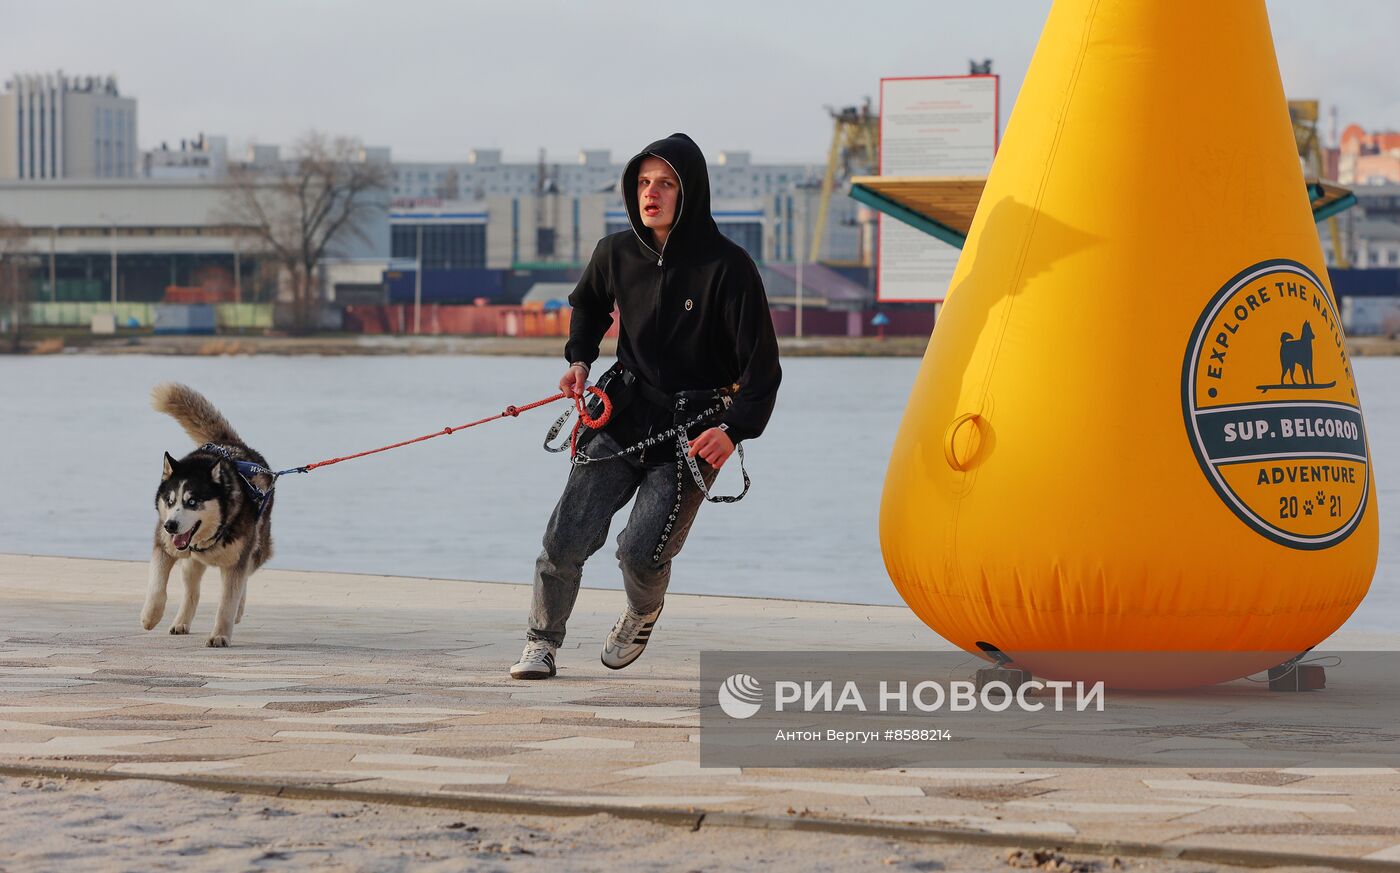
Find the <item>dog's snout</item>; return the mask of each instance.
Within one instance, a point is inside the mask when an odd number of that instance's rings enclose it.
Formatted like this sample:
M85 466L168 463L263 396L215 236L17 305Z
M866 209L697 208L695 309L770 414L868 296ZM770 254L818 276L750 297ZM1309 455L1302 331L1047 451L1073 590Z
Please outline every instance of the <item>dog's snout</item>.
M166 532L173 534L177 532L178 528L178 523L172 519L166 521L163 526Z

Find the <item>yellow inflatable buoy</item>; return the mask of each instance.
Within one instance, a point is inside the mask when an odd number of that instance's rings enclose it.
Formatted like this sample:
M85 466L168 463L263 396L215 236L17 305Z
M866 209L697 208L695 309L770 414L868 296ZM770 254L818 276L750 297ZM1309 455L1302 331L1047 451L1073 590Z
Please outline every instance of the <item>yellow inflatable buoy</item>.
M969 652L999 649L1042 676L1095 678L1137 687L1177 687L1227 680L1269 667L1320 642L1345 621L1366 594L1378 553L1375 499L1363 418L1296 151L1263 0L1056 0L1009 123L895 442L881 508L881 540L888 572L906 602L932 629ZM1076 659L1075 651L1147 652L1145 657ZM1227 657L1185 657L1179 652L1228 652Z

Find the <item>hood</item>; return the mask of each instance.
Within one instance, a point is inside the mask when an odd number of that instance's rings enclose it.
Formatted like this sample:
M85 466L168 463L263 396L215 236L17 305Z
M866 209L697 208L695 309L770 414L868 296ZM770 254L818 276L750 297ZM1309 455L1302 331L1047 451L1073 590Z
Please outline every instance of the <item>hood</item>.
M651 230L642 223L636 191L640 165L647 156L660 157L671 165L680 180L681 193L677 218L667 239L665 253L667 257L693 252L719 234L711 212L711 197L706 161L698 145L685 133L675 133L649 145L629 161L622 176L621 191L631 225L638 238L654 252L660 252Z

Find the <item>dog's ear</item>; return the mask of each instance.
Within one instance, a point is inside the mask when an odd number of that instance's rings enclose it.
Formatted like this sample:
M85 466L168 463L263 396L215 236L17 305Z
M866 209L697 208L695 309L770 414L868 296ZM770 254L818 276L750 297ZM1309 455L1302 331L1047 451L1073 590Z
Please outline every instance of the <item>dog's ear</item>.
M216 460L210 469L210 477L213 482L221 484L225 484L225 464L220 460Z
M174 472L178 465L178 461L167 451L164 455L162 481L172 478Z

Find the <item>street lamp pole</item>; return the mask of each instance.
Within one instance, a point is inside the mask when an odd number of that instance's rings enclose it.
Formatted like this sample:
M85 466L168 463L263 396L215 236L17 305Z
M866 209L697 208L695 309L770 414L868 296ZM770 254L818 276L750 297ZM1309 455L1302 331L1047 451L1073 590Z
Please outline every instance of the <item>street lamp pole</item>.
M415 274L414 334L421 334L421 305L423 262L423 226L420 222L417 226L417 262Z
M118 274L117 255L115 239L115 224L109 228L111 266L110 264L111 276L111 301L114 311L118 301Z
M111 302L115 316L115 308L118 302L118 260L116 244L116 232L117 222L131 216L128 212L114 217L105 213L100 213L99 217L106 220L109 226L110 259L111 279Z
M241 230L235 230L234 235L234 277L233 275L235 298L235 303L242 304L241 265Z
M796 277L795 337L803 337L803 310L804 294L803 271L804 265L807 255L805 248L807 236L810 232L810 217L812 184L805 180L798 186L802 193L802 233L798 235L796 267Z
M795 330L795 336L799 338L803 337L803 298L804 294L803 277L803 263L805 259L805 235L807 231L805 209L804 212L804 221L803 234L799 235L797 258L795 271L796 287Z

